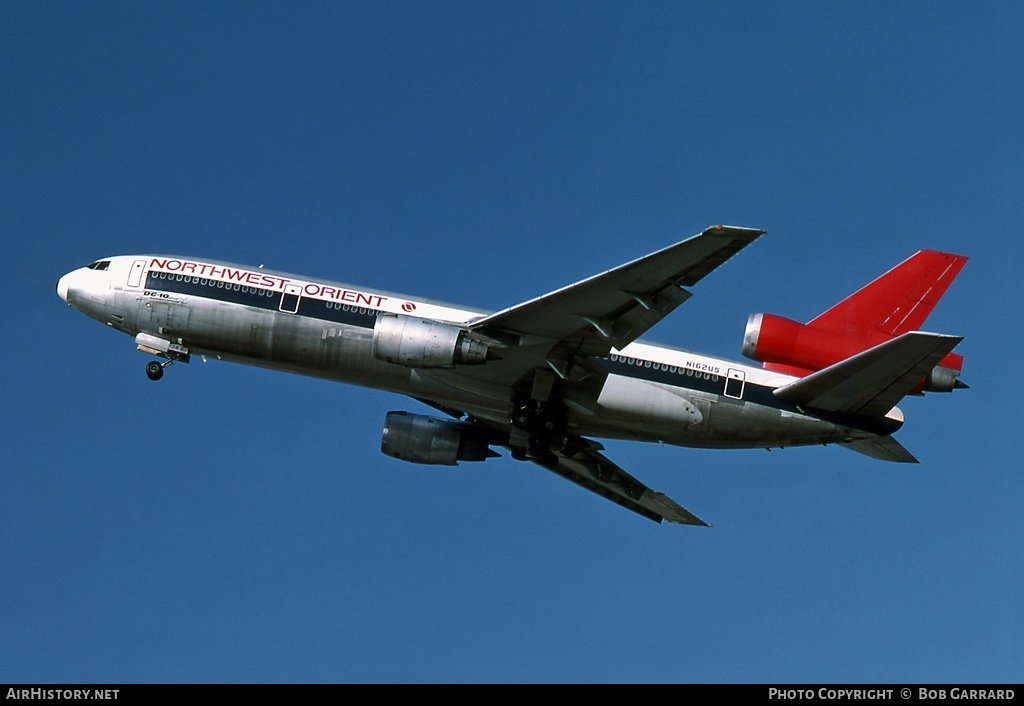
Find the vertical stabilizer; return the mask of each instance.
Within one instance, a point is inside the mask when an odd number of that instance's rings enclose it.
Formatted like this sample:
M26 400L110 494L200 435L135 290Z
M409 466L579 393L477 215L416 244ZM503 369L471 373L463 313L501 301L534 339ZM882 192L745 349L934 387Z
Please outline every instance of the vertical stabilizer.
M907 332L921 329L923 323L967 261L967 257L930 250L921 250L812 320L806 325L847 337L864 338L876 343L883 337L893 337Z
M921 250L805 324L771 314L752 314L748 321L742 349L743 356L760 361L766 369L802 377L909 332L922 330L924 322L967 261L968 257L931 250ZM924 383L924 389L947 391L957 387L955 377L962 371L963 357L951 352L940 361L933 377Z

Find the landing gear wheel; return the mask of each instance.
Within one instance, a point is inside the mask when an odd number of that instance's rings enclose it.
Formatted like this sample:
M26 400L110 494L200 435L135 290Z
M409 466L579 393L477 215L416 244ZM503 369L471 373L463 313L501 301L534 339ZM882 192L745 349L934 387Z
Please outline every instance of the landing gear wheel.
M523 405L517 407L513 414L512 419L513 425L521 429L529 429L533 424L535 419L533 411L527 406Z
M146 373L150 380L157 381L162 378L164 371L163 367L158 361L150 361L146 366Z

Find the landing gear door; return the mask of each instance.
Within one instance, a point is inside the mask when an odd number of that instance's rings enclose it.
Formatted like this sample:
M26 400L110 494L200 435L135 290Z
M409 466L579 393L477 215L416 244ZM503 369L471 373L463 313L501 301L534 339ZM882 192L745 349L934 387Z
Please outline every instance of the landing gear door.
M146 260L135 260L132 264L129 273L127 283L129 287L136 288L141 286Z

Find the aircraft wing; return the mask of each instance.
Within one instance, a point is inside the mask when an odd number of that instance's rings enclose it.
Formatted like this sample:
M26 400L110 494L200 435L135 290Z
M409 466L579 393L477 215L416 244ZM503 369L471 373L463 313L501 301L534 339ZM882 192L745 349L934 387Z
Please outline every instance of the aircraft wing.
M453 387L468 386L477 394L488 394L496 400L508 399L508 386L524 384L532 400L548 404L571 393L583 408L600 392L604 369L587 365L586 356L606 356L612 348L621 349L655 325L692 295L682 287L692 286L761 235L763 230L729 226L714 226L697 235L653 253L571 285L472 322L468 328L504 343L498 358L478 367L466 366L457 372L448 369L418 370L416 374ZM706 526L705 522L659 492L650 489L600 453L600 445L585 438L569 436L540 454L527 456L534 463L653 521ZM457 418L474 417L474 411L452 409L423 400ZM521 447L513 451L521 459Z
M701 526L711 526L661 493L650 489L602 454L602 444L584 437L570 435L559 447L552 448L545 458L529 458L532 462L640 515L659 523L666 521L674 523ZM416 398L421 402L457 419L486 428L494 429L492 425L474 419L462 410L422 398ZM510 446L504 446L510 451L514 451Z
M914 331L896 337L775 390L773 394L786 401L823 410L879 417L884 416L905 396L961 341L962 337Z
M763 233L763 230L728 226L714 226L699 234L656 252L553 292L487 316L472 323L471 328L482 332L499 331L513 332L522 336L558 341L568 344L574 354L589 355L607 355L612 347L620 349L640 336L692 295L681 287L693 285Z
M600 453L598 444L576 436L568 446L585 446L581 449L564 451L552 448L552 455L545 459L531 459L534 463L626 508L658 523L665 521L681 524L703 526L710 526L663 494L650 489Z

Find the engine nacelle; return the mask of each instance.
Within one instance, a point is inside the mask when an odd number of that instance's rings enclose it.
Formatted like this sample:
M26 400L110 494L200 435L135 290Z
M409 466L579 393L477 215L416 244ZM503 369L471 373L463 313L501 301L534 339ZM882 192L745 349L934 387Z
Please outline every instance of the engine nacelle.
M376 320L373 335L372 350L375 357L381 360L409 367L420 368L447 367L457 364L482 364L489 359L489 347L487 343L474 338L466 331L456 326L419 318L392 314L379 314Z
M489 448L489 443L499 443L484 430L480 430L462 422L409 413L402 411L391 411L386 416L382 437L381 449L384 454L413 463L454 466L459 461L481 461L500 455Z
M957 378L959 371L954 370L940 365L933 368L926 377L924 381L923 390L933 392L950 392L954 389L965 387Z
M841 360L863 349L848 339L772 314L757 313L749 316L743 339L742 354L751 359L764 363L789 366L807 371L816 371Z

